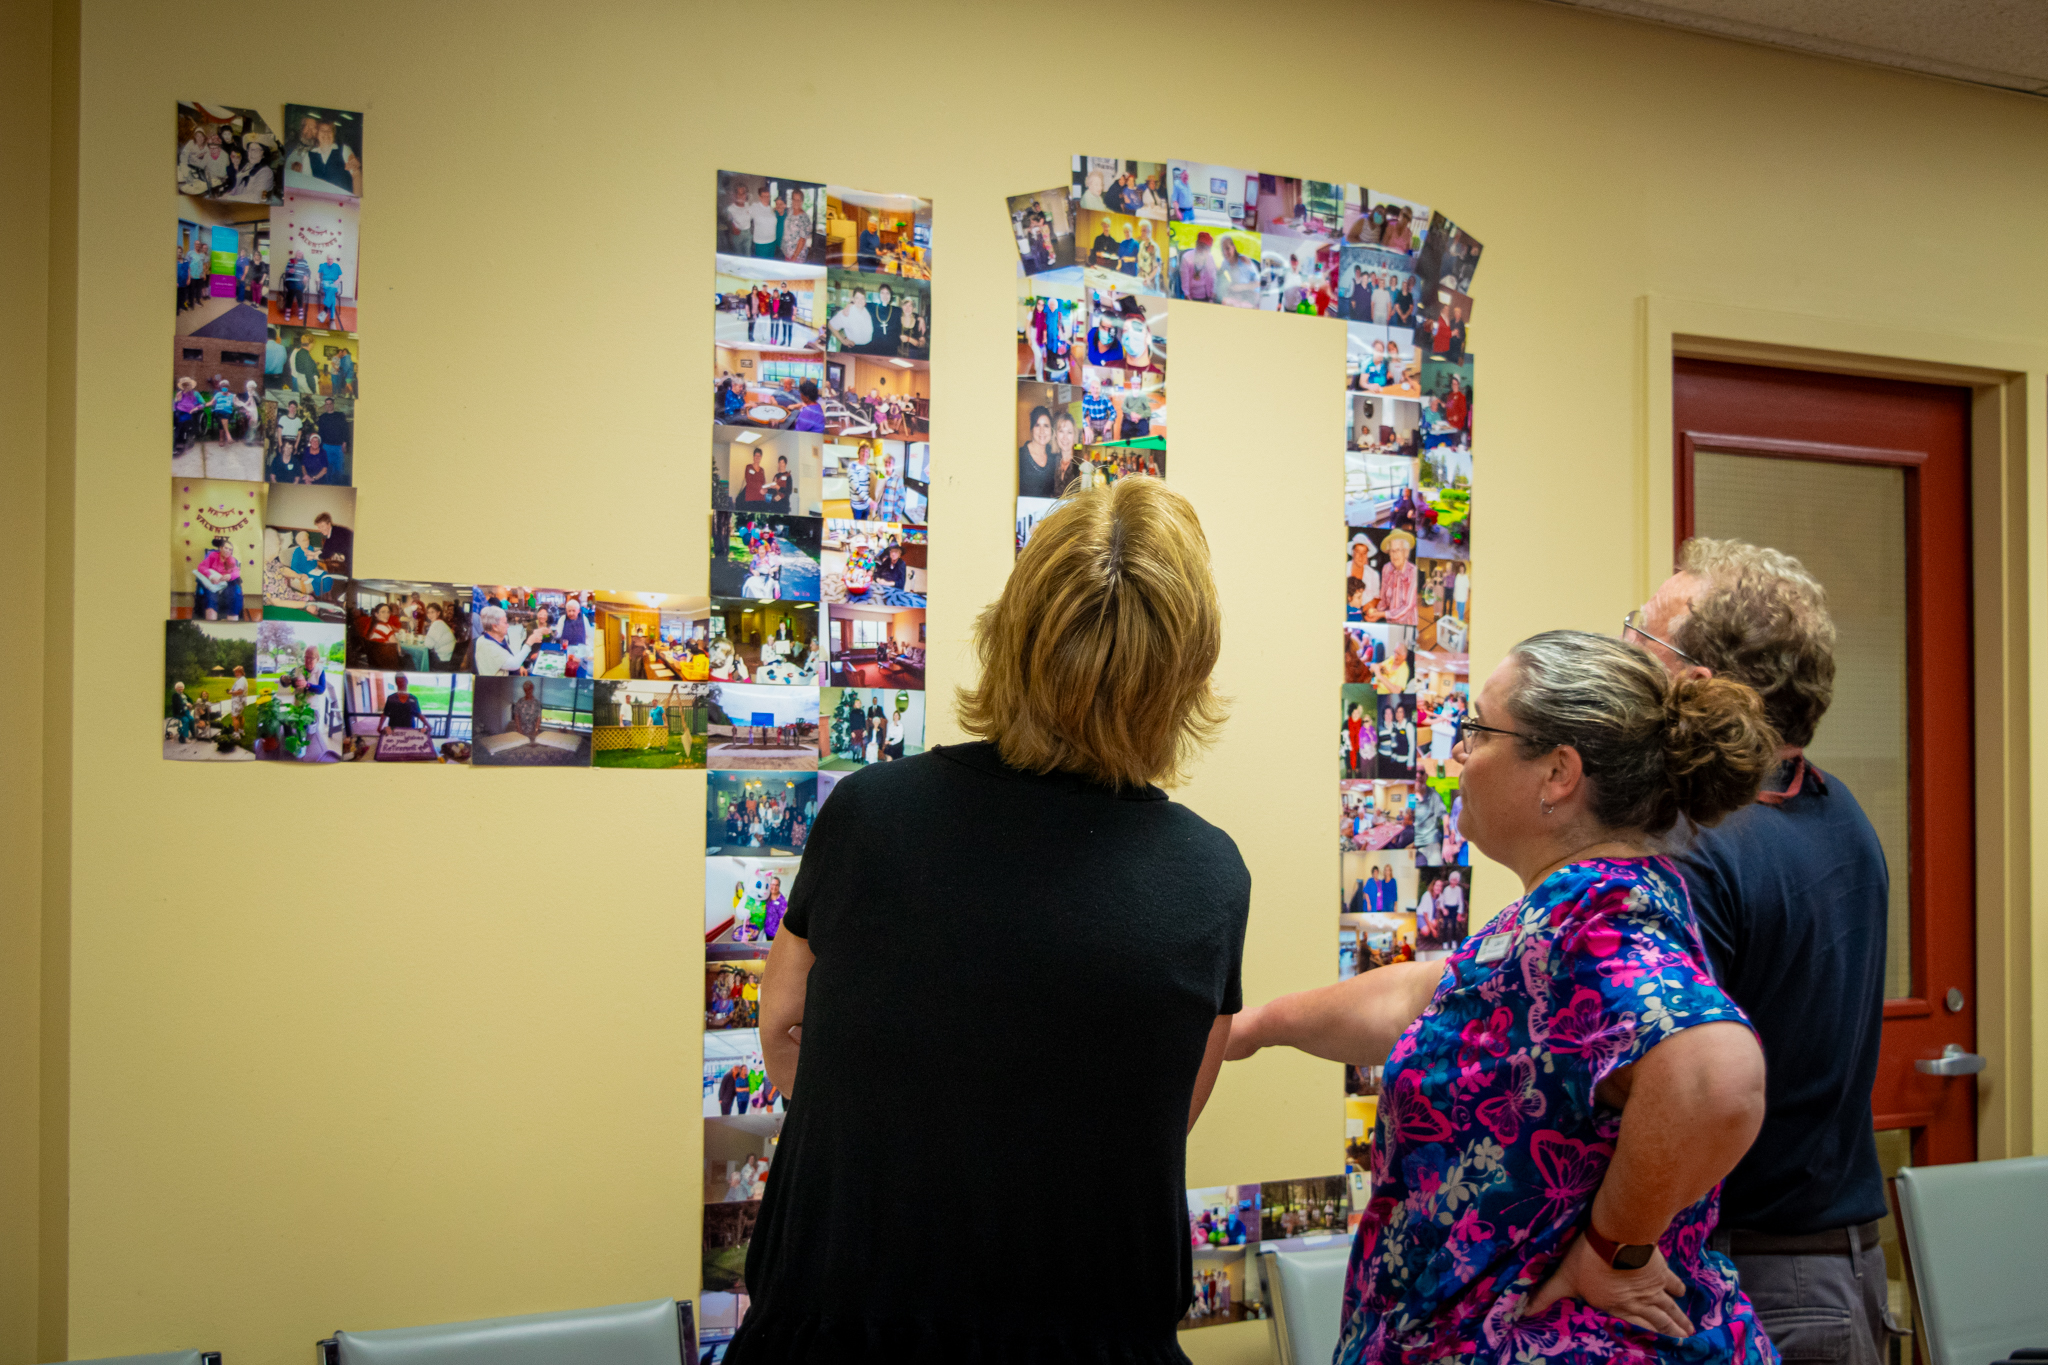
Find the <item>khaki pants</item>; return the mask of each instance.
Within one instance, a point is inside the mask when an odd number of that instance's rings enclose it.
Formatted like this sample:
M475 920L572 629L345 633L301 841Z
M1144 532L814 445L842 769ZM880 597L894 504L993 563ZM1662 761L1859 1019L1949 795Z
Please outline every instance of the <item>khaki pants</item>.
M1766 1239L1742 1233L1716 1233L1710 1245L1732 1256L1741 1284L1769 1338L1786 1362L1827 1362L1842 1365L1890 1365L1890 1339L1903 1333L1889 1312L1884 1254L1869 1229L1851 1229L1844 1249L1828 1252L1753 1250L1759 1244L1796 1246L1801 1239Z

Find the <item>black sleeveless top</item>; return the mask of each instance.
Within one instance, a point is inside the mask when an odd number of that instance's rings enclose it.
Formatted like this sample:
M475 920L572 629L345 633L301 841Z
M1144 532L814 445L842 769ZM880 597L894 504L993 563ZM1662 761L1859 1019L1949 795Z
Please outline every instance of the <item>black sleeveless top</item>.
M726 1365L879 1361L959 1363L1185 1362L1174 1335L1191 1299L1191 1256L1184 1191L1186 1110L1215 1017L1236 1011L1251 878L1230 838L1155 788L1119 792L1070 775L1031 776L1005 766L991 744L966 744L864 769L842 780L817 815L783 925L813 947L799 1069L745 1269L752 1308L727 1351ZM1071 1292L1046 1296L1048 1255Z

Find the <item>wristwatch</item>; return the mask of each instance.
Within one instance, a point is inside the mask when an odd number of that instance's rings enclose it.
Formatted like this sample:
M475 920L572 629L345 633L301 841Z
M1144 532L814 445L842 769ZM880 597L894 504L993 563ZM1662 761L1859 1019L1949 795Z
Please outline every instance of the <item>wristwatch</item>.
M1656 1250L1655 1244L1619 1244L1598 1232L1589 1216L1581 1228L1582 1235L1595 1254L1613 1269L1624 1271L1638 1270L1648 1264Z

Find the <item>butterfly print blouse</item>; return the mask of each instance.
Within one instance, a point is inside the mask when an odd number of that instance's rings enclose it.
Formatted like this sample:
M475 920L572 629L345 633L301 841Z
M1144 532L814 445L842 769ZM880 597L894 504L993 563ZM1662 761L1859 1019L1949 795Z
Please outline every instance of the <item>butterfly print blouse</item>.
M1533 1318L1519 1317L1523 1300L1548 1277L1578 1228L1610 1163L1621 1112L1596 1103L1593 1092L1604 1078L1688 1026L1717 1021L1749 1022L1712 979L1682 881L1666 858L1655 858L1577 862L1556 872L1451 955L1432 1003L1399 1039L1385 1069L1372 1148L1372 1196L1358 1228L1348 1274L1344 1331L1335 1364L1482 1361L1511 1365L1560 1365L1564 1362L1775 1362L1778 1358L1725 1258L1704 1245L1717 1220L1719 1187L1678 1214L1659 1241L1666 1260L1688 1288L1680 1303L1697 1332L1681 1340L1637 1327L1567 1297ZM1494 936L1493 962L1479 961L1481 946Z

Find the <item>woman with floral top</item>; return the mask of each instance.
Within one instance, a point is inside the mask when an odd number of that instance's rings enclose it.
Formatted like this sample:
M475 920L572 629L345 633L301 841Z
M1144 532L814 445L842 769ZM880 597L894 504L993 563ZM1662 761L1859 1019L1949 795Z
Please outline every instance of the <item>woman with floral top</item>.
M1604 637L1560 630L1524 640L1488 679L1461 736L1464 836L1522 878L1524 895L1442 961L1396 964L1246 1011L1231 1032L1230 1057L1280 1043L1364 1068L1385 1061L1371 1155L1373 1185L1354 1243L1337 1362L1774 1362L1777 1358L1726 1258L1706 1246L1717 1219L1719 1183L1753 1141L1764 1111L1764 1058L1745 1017L1712 978L1682 880L1652 842L1682 818L1707 824L1753 800L1779 746L1754 692L1726 678L1671 680L1643 649Z

